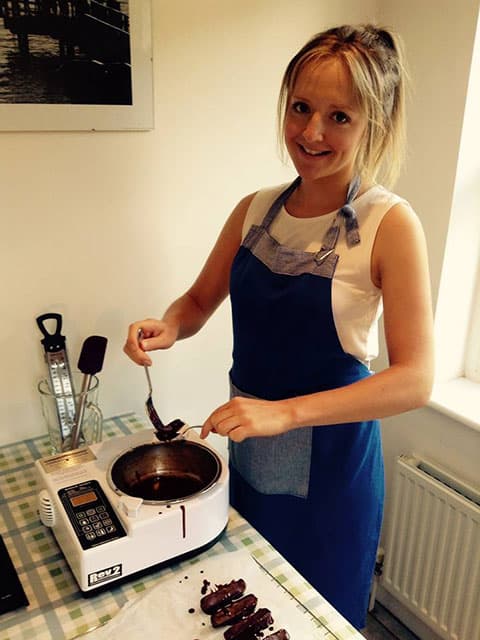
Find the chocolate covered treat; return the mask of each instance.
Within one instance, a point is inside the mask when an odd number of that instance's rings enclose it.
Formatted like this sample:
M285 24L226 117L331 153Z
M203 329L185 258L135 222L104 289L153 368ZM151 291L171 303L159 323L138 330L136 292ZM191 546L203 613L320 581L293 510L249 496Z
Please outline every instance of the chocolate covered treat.
M251 614L255 610L257 603L257 597L251 593L239 599L234 601L228 605L220 608L211 617L211 623L214 628L227 625L232 625Z
M202 610L208 614L213 614L219 609L229 604L234 600L241 597L246 589L246 585L243 579L233 580L229 583L225 585L220 585L217 590L201 598L200 605Z
M263 640L290 640L290 636L288 632L284 629L281 629L263 638Z
M266 628L273 623L273 619L269 610L265 608L262 608L257 611L246 618L236 623L224 632L224 636L225 640L251 640L259 632Z

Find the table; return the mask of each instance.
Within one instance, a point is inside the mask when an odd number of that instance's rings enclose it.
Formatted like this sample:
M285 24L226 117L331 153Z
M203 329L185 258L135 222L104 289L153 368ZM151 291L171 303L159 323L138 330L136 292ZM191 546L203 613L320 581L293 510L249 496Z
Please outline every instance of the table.
M47 436L41 436L0 447L0 531L29 600L30 606L0 616L0 640L52 640L71 639L111 619L125 603L163 579L182 569L185 563L165 567L139 579L134 579L89 598L83 597L50 529L41 524L38 516L36 499L38 491L34 460L49 455ZM232 509L226 533L207 553L214 555L233 550L245 548L285 587L294 599L316 618L315 623L312 617L312 637L328 640L361 640L362 636L284 560L248 522ZM133 413L104 420L104 438L132 433L149 426Z

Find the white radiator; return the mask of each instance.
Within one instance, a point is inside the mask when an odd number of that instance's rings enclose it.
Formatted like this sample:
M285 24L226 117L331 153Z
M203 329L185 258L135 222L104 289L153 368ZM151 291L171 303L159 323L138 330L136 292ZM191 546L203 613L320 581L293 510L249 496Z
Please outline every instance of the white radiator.
M393 506L386 542L385 557L382 586L437 634L447 640L480 640L480 496L478 491L455 478L433 464L410 457L400 456L395 463Z

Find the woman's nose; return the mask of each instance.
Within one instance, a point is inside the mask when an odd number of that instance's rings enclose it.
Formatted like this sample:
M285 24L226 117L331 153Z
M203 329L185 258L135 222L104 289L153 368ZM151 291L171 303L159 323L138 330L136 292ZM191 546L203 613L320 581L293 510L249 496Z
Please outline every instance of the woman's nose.
M321 116L317 113L313 113L309 119L303 133L304 138L309 141L314 141L323 140L324 133L324 129L323 122Z

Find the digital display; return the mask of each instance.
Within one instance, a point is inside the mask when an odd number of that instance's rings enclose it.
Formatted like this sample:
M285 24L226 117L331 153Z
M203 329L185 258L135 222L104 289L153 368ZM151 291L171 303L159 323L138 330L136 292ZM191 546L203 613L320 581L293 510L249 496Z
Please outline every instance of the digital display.
M89 491L89 492L70 498L71 503L73 507L84 505L97 500L97 494L93 491Z

